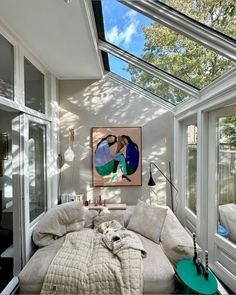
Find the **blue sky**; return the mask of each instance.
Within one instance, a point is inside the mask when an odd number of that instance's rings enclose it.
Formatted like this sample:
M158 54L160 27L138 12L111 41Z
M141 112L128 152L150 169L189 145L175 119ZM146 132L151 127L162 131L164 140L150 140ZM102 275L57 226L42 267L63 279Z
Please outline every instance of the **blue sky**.
M135 11L129 8L115 0L102 0L105 34L106 40L127 51L137 56L140 56L143 50L145 40L143 34L142 30L141 25L147 25L153 22L146 17ZM127 66L127 63L109 54L109 59L110 67L111 71L129 80L130 80L130 75L122 69Z

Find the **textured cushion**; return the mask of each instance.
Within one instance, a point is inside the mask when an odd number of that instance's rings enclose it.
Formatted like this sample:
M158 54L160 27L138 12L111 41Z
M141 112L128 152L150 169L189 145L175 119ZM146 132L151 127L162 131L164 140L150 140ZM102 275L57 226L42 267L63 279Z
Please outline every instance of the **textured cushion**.
M168 211L163 228L161 235L161 243L164 251L167 256L171 262L175 265L178 261L180 259L188 258L192 258L193 256L193 240L192 238L183 227L174 214L169 208ZM198 248L200 251L199 247Z
M135 208L136 208L136 205L127 205L126 208L126 210L110 210L106 209L102 210L100 214L98 215L103 215L112 213L117 212L115 213L120 214L122 215L123 213L124 219L124 225L126 228L128 224Z
M123 227L124 225L124 215L122 213L114 212L107 212L107 214L105 214L99 215L94 218L94 228L97 228L101 223L114 220L118 221Z
M89 209L85 207L85 214L84 216L85 220L84 227L87 228L93 228L94 224L94 219L97 215L98 217L98 211L96 210L87 210Z
M235 227L236 221L236 205L232 203L228 203L230 204L227 204L219 206L220 220L221 225L226 228L229 232L229 238L232 242L236 243L236 225Z
M55 239L64 235L68 232L75 231L82 229L84 225L84 209L81 203L77 202L71 202L60 205L58 205L50 209L46 213L40 220L36 226L33 232L33 240L35 244L39 247L43 247L48 245L54 241Z
M136 235L141 239L143 246L147 253L147 257L143 259L143 276L144 286L143 288L144 294L174 294L174 285L175 287L174 280L175 272L171 264L162 249L160 244L156 244L156 243L138 234Z
M162 229L166 217L167 211L167 207L163 207L159 206L157 207L153 207L139 200L139 201L132 215L128 224L127 228L136 232L157 243L159 243Z

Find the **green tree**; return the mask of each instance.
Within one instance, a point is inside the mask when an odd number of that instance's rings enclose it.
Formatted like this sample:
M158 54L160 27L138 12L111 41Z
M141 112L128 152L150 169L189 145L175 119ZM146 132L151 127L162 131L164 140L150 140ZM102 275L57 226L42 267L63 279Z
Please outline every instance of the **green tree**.
M229 116L231 117L227 117L222 120L222 124L220 124L222 127L222 131L221 133L224 139L225 143L229 144L235 148L236 146L236 116Z
M227 70L234 66L234 63L215 52L180 34L156 22L154 22L149 25L143 25L142 28L144 34L145 42L141 58L163 70L201 89L220 76ZM235 0L163 0L161 1L194 19L199 21L232 37L236 38L236 15ZM173 88L154 78L150 75L137 69L130 65L126 70L130 73L133 81L143 87L147 88L156 94L175 103L182 101L185 97L182 91L173 90Z

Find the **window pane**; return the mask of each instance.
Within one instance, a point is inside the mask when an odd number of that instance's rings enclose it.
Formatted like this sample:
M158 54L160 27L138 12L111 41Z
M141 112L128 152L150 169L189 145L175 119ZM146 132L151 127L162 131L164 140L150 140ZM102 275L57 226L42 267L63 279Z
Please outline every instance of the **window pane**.
M26 106L42 113L45 113L45 105L44 84L44 75L32 64L25 58L24 61L24 68L25 90L25 104Z
M218 190L219 212L219 222L221 226L220 229L218 226L218 233L236 243L236 115L232 116L224 117L219 118L218 123Z
M29 140L28 144L29 172L29 189L30 211L30 222L34 220L38 216L45 211L46 205L46 169L45 165L46 153L46 142L45 144L46 126L31 122L29 124Z
M196 208L197 180L197 126L195 125L189 125L187 128L187 159L186 165L187 163L186 170L186 200L187 206L195 215L197 212Z
M1 34L0 36L0 96L2 96L9 99L13 99L14 97L14 48Z
M112 72L126 79L127 80L132 82L146 90L170 102L170 103L177 104L189 98L189 96L182 91L165 82L138 68L128 64L128 63L110 54L108 54L110 69ZM135 72L135 75L130 74Z
M194 19L202 23L207 26L235 39L236 39L236 6L235 0L190 0L158 0L164 3L169 6Z
M102 0L103 13L104 19L105 37L107 41L142 59L200 89L204 87L220 76L225 72L234 66L234 63L219 54L160 24L129 8L115 0ZM130 71L131 76L135 76L134 72Z

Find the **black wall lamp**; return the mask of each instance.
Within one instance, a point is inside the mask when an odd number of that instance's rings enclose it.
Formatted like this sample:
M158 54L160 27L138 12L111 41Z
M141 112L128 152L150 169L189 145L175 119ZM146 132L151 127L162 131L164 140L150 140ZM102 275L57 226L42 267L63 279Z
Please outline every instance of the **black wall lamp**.
M148 186L155 186L156 184L154 180L153 181L152 172L152 165L154 165L157 169L164 177L168 182L170 184L171 200L171 207L172 211L174 207L173 200L173 187L178 193L178 190L172 182L171 165L170 161L169 164L169 173L170 177L168 178L154 162L150 162L150 177L148 182Z

